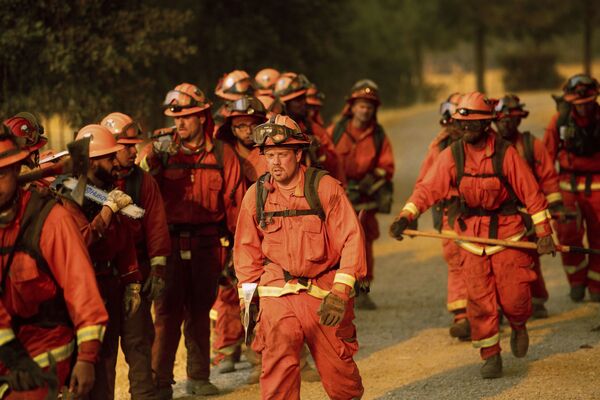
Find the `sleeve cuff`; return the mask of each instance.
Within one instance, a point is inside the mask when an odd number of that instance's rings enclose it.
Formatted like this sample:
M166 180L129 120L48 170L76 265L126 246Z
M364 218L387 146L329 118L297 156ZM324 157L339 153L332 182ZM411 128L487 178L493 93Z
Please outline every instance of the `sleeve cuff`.
M150 264L151 266L160 265L165 266L167 263L167 257L165 256L155 256L150 259Z
M545 210L539 212L532 215L531 216L533 223L537 225L538 224L543 222L551 218L549 211L547 209L543 209Z
M81 328L77 332L77 345L80 346L83 342L96 340L102 342L106 328L104 325L91 325Z
M355 277L352 275L338 272L335 276L333 283L341 283L353 288L356 281Z
M551 193L546 196L547 201L548 203L552 203L560 201L562 201L562 194L559 192L554 192L556 193Z
M15 339L15 335L12 329L10 328L2 328L4 329L0 329L0 346L1 346L14 339Z
M406 211L413 215L415 218L419 216L419 210L415 204L411 202L407 202L409 203L406 203L402 210L402 211Z

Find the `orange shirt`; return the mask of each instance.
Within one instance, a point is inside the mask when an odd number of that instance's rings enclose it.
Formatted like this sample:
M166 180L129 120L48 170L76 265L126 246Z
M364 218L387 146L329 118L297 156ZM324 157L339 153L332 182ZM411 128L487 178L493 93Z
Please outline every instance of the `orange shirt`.
M340 161L334 145L326 129L322 126L311 120L305 121L301 120L297 122L302 131L313 135L318 141L320 145L317 152L322 165L331 175L333 177L345 184L346 179L343 167Z

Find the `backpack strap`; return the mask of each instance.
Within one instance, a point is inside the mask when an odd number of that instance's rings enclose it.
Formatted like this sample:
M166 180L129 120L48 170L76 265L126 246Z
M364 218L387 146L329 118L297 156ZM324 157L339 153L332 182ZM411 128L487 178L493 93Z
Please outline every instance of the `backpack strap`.
M462 179L464 175L464 170L465 156L463 144L463 139L456 140L451 146L451 150L455 164L456 170L456 186L458 190Z
M270 173L267 172L258 178L256 185L256 205L257 219L259 224L262 229L266 228L265 205L266 200L268 193L265 187L265 182L270 180Z
M143 171L138 165L134 165L131 173L125 181L125 192L131 196L134 204L141 205L141 189L143 178Z
M335 126L333 131L332 138L334 145L337 145L341 139L346 130L346 127L351 117L347 116L342 116L342 117Z
M308 167L305 174L304 191L305 196L311 210L316 210L318 215L321 220L325 221L325 215L323 207L320 199L318 195L318 188L321 178L329 173L328 172L317 168Z

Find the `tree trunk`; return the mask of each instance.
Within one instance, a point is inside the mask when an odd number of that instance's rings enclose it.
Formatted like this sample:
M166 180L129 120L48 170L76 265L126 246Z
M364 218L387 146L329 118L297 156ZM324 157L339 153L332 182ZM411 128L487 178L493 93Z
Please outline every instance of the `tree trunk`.
M475 29L474 48L474 63L476 79L476 86L477 90L483 93L485 92L485 28L483 24L479 20L478 25Z
M424 99L424 89L423 56L423 47L420 40L415 40L413 48L414 64L413 77L414 81L414 88L416 92L416 101L421 103Z
M586 74L591 75L592 73L592 43L593 21L593 17L594 7L592 7L592 0L583 0L583 11L584 9L583 22L583 69Z

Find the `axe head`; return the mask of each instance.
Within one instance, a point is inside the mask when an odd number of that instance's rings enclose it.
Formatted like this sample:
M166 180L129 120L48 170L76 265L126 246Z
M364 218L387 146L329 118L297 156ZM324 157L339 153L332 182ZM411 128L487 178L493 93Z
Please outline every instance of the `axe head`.
M87 137L71 142L66 146L70 155L72 166L72 175L78 179L78 182L71 194L72 199L80 205L83 205L84 196L87 183L87 175L89 168L89 151L90 137Z

